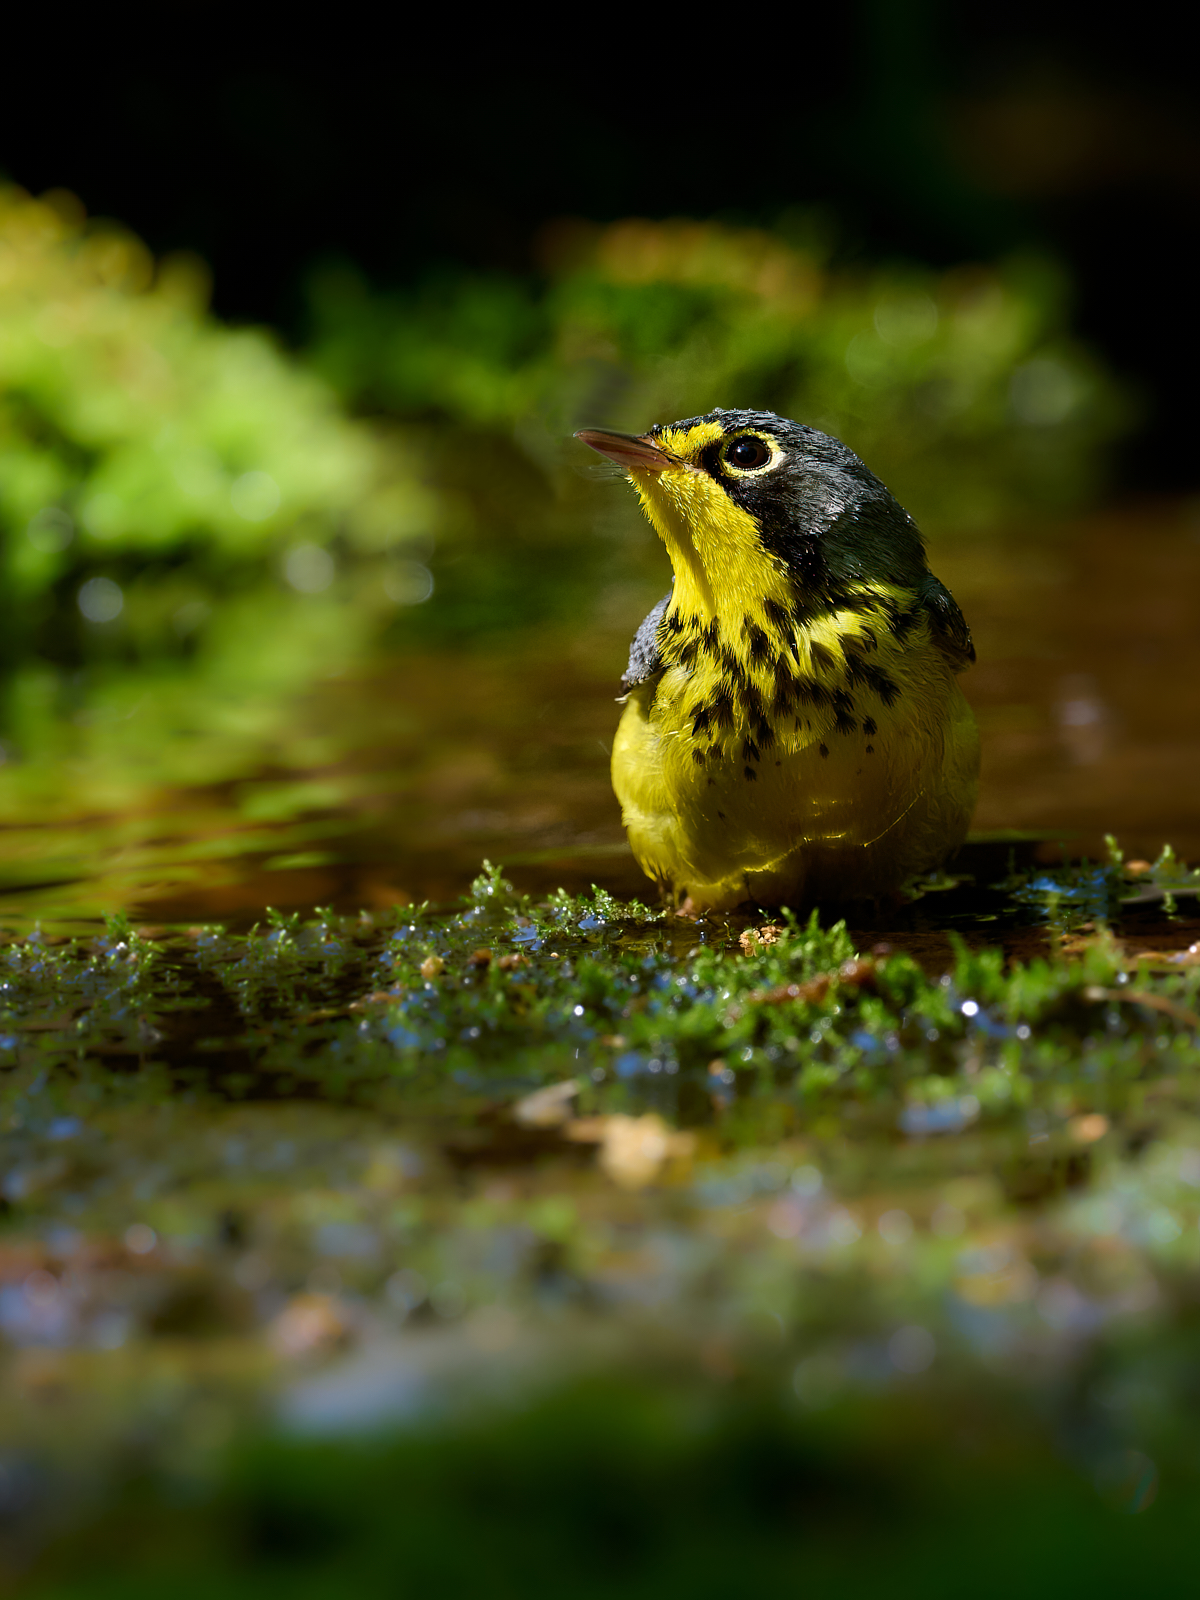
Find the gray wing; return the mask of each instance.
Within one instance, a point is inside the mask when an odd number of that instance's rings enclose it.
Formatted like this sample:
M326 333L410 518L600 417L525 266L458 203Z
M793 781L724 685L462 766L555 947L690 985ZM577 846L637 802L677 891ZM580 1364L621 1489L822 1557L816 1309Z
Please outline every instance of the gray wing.
M956 670L961 670L976 659L971 633L961 611L949 591L930 573L922 581L918 589L918 600L929 616L935 639Z
M640 625L631 644L628 666L621 680L623 688L627 691L655 677L663 671L663 664L658 648L657 635L671 597L669 592L654 607Z

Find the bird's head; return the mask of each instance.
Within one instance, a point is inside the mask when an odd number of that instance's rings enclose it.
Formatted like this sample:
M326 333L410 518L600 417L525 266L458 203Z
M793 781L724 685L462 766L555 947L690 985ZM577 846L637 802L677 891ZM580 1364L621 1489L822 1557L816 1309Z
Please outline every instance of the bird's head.
M914 588L928 571L921 538L912 519L852 451L828 435L768 412L716 410L705 416L657 426L638 436L586 429L576 436L624 468L637 489L647 515L667 547L676 576L675 604L710 619L727 611L739 615L770 600L782 603L834 601L849 586L884 583Z

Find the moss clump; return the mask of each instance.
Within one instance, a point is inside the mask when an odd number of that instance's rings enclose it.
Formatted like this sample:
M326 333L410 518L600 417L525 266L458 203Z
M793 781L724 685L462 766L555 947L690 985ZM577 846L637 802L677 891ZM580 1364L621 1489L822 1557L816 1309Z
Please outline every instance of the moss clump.
M443 503L399 437L388 441L347 417L329 386L287 356L263 329L226 329L205 312L206 269L190 257L155 262L138 239L112 225L88 223L74 197L60 193L38 201L13 188L0 188L0 736L27 754L64 735L48 719L100 702L116 722L150 695L158 703L146 744L178 728L253 724L255 700L268 702L353 659L402 611L430 593L426 561L443 521Z
M103 937L49 945L37 935L5 953L0 1045L10 1061L71 1068L115 1054L229 1091L368 1098L394 1088L447 1107L568 1077L579 1080L589 1105L653 1107L674 1118L711 1117L711 1093L768 1107L784 1099L799 1117L848 1106L917 1127L1009 1118L1035 1105L1119 1111L1148 1070L1178 1071L1195 1058L1200 965L1188 952L1136 958L1105 931L1060 932L1065 953L1007 965L1000 950L971 948L955 934L949 970L931 977L910 954L882 943L858 952L843 922L827 928L784 912L770 925L715 915L692 922L603 892L533 902L487 864L459 911L407 907L379 917L279 915L239 937L213 927L149 940L117 918ZM1040 896L1054 918L1090 867L1019 880L1016 898ZM1195 888L1190 876L1166 857L1138 881L1137 896ZM1111 896L1122 892L1116 861L1099 870Z

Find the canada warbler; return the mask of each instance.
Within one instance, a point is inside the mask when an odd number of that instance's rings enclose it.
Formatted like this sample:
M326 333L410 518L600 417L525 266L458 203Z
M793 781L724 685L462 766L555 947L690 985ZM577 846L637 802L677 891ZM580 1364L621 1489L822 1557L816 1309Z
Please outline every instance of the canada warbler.
M970 632L953 597L928 569L922 538L912 518L852 451L829 435L766 412L717 410L705 416L653 427L640 436L585 429L576 436L623 467L671 558L675 582L637 631L623 683L625 708L613 748L612 777L633 851L645 871L688 910L730 908L744 901L796 907L890 894L909 877L943 864L965 837L977 793L979 750L975 721L955 676L975 658Z

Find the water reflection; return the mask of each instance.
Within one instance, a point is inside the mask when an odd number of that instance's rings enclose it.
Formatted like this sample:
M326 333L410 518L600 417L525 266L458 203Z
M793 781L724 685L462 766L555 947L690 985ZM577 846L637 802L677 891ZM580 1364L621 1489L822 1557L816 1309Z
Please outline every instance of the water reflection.
M1088 673L1070 673L1060 681L1055 711L1063 744L1073 762L1082 765L1090 765L1100 760L1105 753L1107 738L1108 709L1098 695L1096 682Z
M1187 506L1159 504L1106 513L1064 529L1030 533L937 552L937 567L960 601L973 626L980 662L963 681L983 732L983 784L974 826L981 832L1006 829L1069 834L1072 853L1102 854L1104 833L1116 833L1134 855L1154 856L1168 840L1186 857L1200 855L1200 813L1194 801L1200 777L1200 576L1200 544Z

